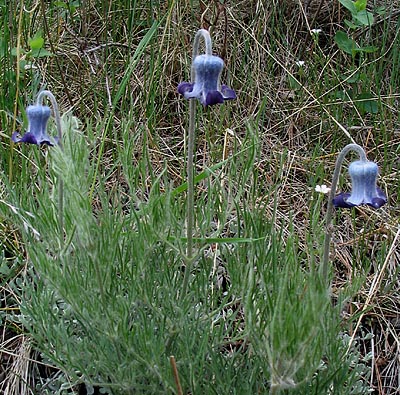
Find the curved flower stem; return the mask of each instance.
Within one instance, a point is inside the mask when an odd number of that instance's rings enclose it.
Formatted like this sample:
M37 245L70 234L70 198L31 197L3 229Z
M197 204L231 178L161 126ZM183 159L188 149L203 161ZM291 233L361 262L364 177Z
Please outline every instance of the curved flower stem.
M38 105L42 105L43 99L45 97L47 97L50 101L53 107L54 115L58 136L58 143L59 147L63 150L62 132L61 123L61 119L59 110L57 102L54 96L51 92L47 90L43 90L38 94L36 104Z
M187 245L185 263L186 264L184 278L182 288L182 295L185 297L189 281L189 278L192 267L193 259L193 231L195 219L194 204L194 155L195 139L196 117L196 100L192 99L189 104L189 121L188 140L187 163ZM210 35L208 31L204 29L197 30L194 40L193 47L193 52L191 72L191 81L194 82L195 74L193 66L193 62L195 58L199 53L200 39L204 39L205 48L205 52L208 56L212 54L212 43Z
M205 53L208 55L212 55L212 44L211 37L208 31L204 29L199 29L201 30L198 30L195 36L193 44L192 60L191 73L191 82L194 82L195 78L195 71L193 65L194 59L199 55L200 39L203 38L205 46Z
M196 33L194 40L193 47L193 49L192 62L199 53L199 51L200 39L203 38L205 46L205 54L208 55L212 55L212 42L211 37L208 31L204 29L199 29ZM192 81L193 83L194 76L192 73Z
M332 232L332 226L333 200L335 196L341 168L344 160L349 151L354 151L358 153L361 161L367 161L367 158L364 149L360 146L356 144L347 144L339 154L336 162L331 186L327 208L325 224L324 254L321 269L323 279L327 280L328 274L328 269L330 248L330 244Z
M63 146L61 120L60 114L57 102L54 96L51 92L47 90L43 90L38 94L36 102L37 105L42 105L43 99L45 96L49 99L53 107L55 121L57 130L58 138L58 145L63 152ZM58 207L60 238L61 246L63 245L64 237L64 220L63 214L64 210L63 191L63 181L60 176L59 185Z

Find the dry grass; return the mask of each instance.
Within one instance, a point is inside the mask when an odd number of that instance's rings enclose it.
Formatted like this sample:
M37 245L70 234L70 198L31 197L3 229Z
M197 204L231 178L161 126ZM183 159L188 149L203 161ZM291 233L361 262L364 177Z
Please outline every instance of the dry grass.
M11 337L3 340L1 344L3 370L4 368L3 379L0 385L0 389L4 395L16 395L14 394L27 395L33 393L29 387L31 367L30 369L31 360L30 356L32 351L29 338L22 335L17 336L13 335ZM7 333L3 334L7 337Z

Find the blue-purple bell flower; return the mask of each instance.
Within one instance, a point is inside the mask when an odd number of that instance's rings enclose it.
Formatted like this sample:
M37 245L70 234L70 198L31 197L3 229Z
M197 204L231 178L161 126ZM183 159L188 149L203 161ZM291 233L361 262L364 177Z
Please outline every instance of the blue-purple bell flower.
M224 64L223 60L217 56L205 54L195 56L192 66L192 69L194 73L194 82L183 82L178 85L178 93L182 94L187 99L197 98L204 106L222 103L226 100L236 99L235 91L225 85L220 85L220 78Z
M376 183L378 174L378 168L377 164L371 161L359 160L352 162L349 166L348 170L352 183L352 189L351 193L339 193L333 200L333 205L336 207L349 208L365 204L377 209L387 203L387 198L383 191L379 188L378 188Z
M21 138L18 132L13 132L11 139L16 143L23 143L34 144L38 145L45 144L51 146L58 142L56 138L51 138L47 134L46 128L48 120L51 114L51 110L48 106L36 105L32 105L27 107L26 112L28 120L28 130Z

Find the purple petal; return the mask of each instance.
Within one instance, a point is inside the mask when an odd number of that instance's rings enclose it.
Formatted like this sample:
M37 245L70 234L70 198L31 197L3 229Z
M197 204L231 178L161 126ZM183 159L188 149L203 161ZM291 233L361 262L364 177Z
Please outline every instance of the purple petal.
M383 206L383 205L387 203L387 201L388 200L377 197L378 198L373 198L371 203L367 204L376 209L378 209Z
M236 99L237 96L236 95L235 91L227 86L228 85L222 85L221 88L221 92L225 100L229 100Z
M209 92L208 92L205 98L205 101L202 97L201 101L204 106L211 105L220 104L224 102L224 98L220 91L211 91Z
M381 207L385 204L387 203L387 198L385 194L381 189L377 187L376 190L378 196L373 198L372 197L372 201L369 205L374 208L377 209Z
M347 202L347 200L350 196L350 194L348 193L340 193L333 198L332 202L335 207L344 208L350 208L355 206L356 205Z
M379 198L380 198L386 201L387 203L387 198L385 193L378 187L376 189L378 197Z
M23 135L25 136L19 137L20 136L19 132L14 132L11 137L12 141L16 143L25 143L29 144L40 145L44 144L50 146L54 146L54 143L58 144L58 138L52 139L46 134L42 136L41 136L40 140L37 140L37 135L36 137L34 133L28 132Z
M185 82L183 82L178 85L177 90L179 94L183 95L187 92L191 92L193 89L193 83Z
M17 143L21 143L36 144L34 145L39 144L34 134L30 132L25 133L25 135L21 138L19 133L18 132L14 132L11 138L13 139L11 140Z
M350 197L350 193L341 193L336 196L335 197L332 202L335 207L346 208L351 208L359 205L366 204L373 208L378 209L388 202L386 196L383 191L379 188L376 189L378 196L371 199L368 203L364 201L363 202L359 204L355 204L351 203L346 200Z
M18 143L20 140L20 133L17 131L16 131L12 134L11 139L12 141L16 143Z
M44 144L50 146L54 146L54 141L56 144L58 139L53 139L51 138L47 135L43 135L39 141L38 144L40 145Z

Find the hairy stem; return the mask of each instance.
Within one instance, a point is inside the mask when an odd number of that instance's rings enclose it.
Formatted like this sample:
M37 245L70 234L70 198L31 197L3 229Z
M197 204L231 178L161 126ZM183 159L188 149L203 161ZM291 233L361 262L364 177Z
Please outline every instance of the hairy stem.
M61 120L60 114L57 102L54 96L51 92L47 90L43 90L38 94L36 103L38 105L42 105L43 99L45 96L49 99L51 103L53 108L57 131L58 139L58 145L63 152L63 146ZM59 183L58 208L59 223L60 237L61 246L63 245L64 237L64 215L63 217L64 209L64 202L63 197L64 193L63 191L64 187L62 178L60 176Z
M189 106L189 121L187 163L187 236L186 263L182 292L183 297L186 293L190 274L192 268L193 254L193 231L195 218L194 207L194 157L195 135L196 101L191 99Z
M212 44L211 37L208 31L204 29L199 29L201 30L198 30L195 36L193 45L192 62L199 53L200 40L201 38L204 40L205 48L205 53L208 55L212 55ZM194 79L193 68L191 77L193 82Z
M182 295L185 297L188 285L190 273L192 269L193 259L193 231L195 222L194 201L194 158L196 119L196 100L191 98L189 106L189 121L188 140L187 163L187 244L185 264L186 265L182 289ZM204 40L206 54L211 55L212 53L212 43L210 35L208 31L204 29L197 30L194 40L193 47L193 52L191 74L191 81L194 82L195 74L193 66L193 62L195 58L199 53L200 39Z

